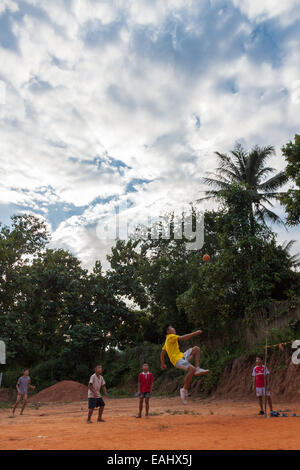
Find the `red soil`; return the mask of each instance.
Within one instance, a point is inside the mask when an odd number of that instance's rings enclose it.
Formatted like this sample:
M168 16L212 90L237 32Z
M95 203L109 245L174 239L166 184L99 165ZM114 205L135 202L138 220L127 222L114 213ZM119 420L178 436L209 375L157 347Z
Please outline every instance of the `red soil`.
M150 419L136 419L138 404L138 398L122 399L105 398L104 423L97 423L97 410L93 415L91 424L86 424L87 412L87 401L67 404L61 403L42 404L38 409L28 404L23 416L18 415L20 408L16 411L15 419L10 419L11 411L7 409L0 409L0 449L36 450L55 449L135 450L142 449L180 450L207 449L285 449L298 450L300 445L299 430L299 418L288 417L284 418L267 418L258 415L259 406L254 396L250 401L188 399L190 404L183 406L178 395L173 398L150 398ZM299 414L299 403L287 405L290 409Z

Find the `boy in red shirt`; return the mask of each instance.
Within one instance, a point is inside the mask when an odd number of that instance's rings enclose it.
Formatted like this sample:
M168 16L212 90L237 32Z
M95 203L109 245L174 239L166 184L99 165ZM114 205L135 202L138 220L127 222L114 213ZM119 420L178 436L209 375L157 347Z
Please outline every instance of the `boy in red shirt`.
M253 389L256 390L256 395L259 399L260 409L259 415L264 415L263 400L262 398L266 393L267 397L269 406L271 412L273 412L272 403L271 397L268 384L268 380L269 370L263 365L261 356L256 356L256 365L253 369L252 375L253 377ZM266 384L265 381L265 376L266 378Z
M146 413L145 417L149 418L149 402L152 391L154 380L154 378L151 372L149 372L149 367L148 363L144 363L142 367L143 371L139 374L138 381L138 394L140 398L139 405L139 413L137 418L142 418L143 401L145 397Z

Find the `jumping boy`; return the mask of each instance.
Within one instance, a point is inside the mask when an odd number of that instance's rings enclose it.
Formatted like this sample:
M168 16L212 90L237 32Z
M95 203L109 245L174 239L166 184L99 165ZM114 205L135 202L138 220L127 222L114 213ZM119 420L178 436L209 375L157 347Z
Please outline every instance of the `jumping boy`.
M256 356L256 365L253 369L252 375L253 379L253 390L256 390L256 395L259 400L260 410L259 415L264 415L263 396L266 394L268 402L270 408L270 412L273 412L272 402L268 384L268 380L269 370L263 364L263 360L261 356ZM266 381L264 380L266 376Z
M103 422L106 421L102 419L102 415L104 410L105 404L100 392L101 387L102 387L106 396L108 396L107 390L106 388L105 381L101 374L102 372L102 365L97 365L95 368L95 372L90 378L88 388L88 414L87 423L92 423L91 419L92 413L93 415L94 408L99 408L97 422Z
M144 363L142 367L143 371L139 374L138 381L138 385L139 407L139 413L136 418L142 418L143 401L145 400L146 413L145 416L147 419L149 416L149 401L151 396L154 380L153 374L149 371L149 367L148 363Z
M17 407L21 400L22 399L23 400L20 415L23 415L24 410L27 403L28 393L28 388L35 389L35 386L34 386L30 384L31 380L29 374L29 369L25 369L23 373L23 376L19 377L18 382L17 380L16 388L18 393L16 402L12 410L12 417L14 417L15 411Z
M183 404L187 404L186 399L188 395L188 390L194 375L199 376L208 375L209 370L202 369L199 367L200 359L200 348L197 346L190 348L184 353L181 352L179 348L178 341L185 341L195 336L199 335L203 332L200 330L194 332L186 335L180 336L177 335L175 330L171 324L167 324L162 332L166 335L166 340L161 353L161 367L164 371L166 368L164 361L164 356L166 351L171 362L176 368L181 369L187 372L183 388L180 389L180 396ZM195 362L195 367L189 361L194 358Z

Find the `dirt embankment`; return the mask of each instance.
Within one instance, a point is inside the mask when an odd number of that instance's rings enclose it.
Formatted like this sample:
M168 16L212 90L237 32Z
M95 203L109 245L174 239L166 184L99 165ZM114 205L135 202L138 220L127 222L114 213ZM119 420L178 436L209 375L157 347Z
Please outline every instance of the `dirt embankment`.
M297 402L300 398L300 365L293 364L291 359L293 351L289 346L283 350L277 350L268 352L268 359L267 366L270 372L270 389L274 398L277 400L288 402ZM221 377L216 390L213 395L217 398L245 398L253 394L252 387L252 371L255 364L255 356L247 356L236 359L227 366Z

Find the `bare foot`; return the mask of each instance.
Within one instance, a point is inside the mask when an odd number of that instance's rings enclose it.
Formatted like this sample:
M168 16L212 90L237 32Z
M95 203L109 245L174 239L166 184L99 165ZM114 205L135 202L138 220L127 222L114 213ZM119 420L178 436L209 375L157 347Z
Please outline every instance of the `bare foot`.
M98 419L97 422L105 422L105 420L101 418L102 419Z
M136 418L141 418L142 416L141 415L137 415Z
M87 424L92 424L92 421L91 420L87 420Z

